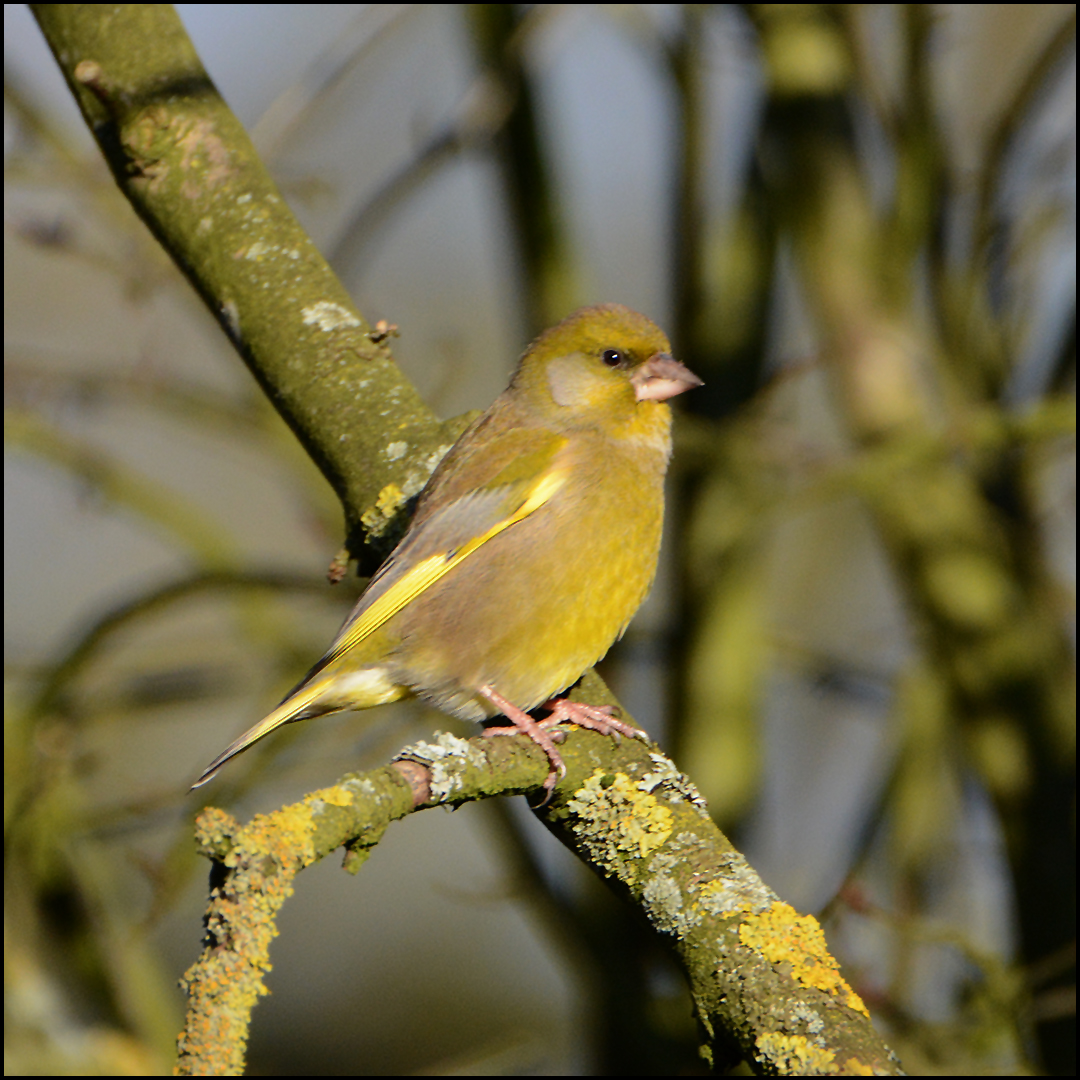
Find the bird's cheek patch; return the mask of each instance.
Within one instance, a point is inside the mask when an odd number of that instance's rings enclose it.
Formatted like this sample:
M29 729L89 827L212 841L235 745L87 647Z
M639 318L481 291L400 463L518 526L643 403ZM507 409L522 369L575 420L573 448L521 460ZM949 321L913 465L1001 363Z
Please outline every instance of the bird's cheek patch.
M581 404L588 399L595 380L587 369L585 358L581 353L575 353L553 359L547 366L547 378L552 397L556 404L565 407Z

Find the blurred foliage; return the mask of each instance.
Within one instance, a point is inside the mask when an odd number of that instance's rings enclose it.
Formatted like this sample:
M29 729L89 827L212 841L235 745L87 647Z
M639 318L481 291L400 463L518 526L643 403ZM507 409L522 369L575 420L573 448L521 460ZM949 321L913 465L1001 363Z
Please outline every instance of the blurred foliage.
M602 16L647 57L667 85L673 133L668 205L654 208L669 224L670 333L680 357L707 381L680 418L671 509L678 557L667 646L672 674L669 743L726 828L751 818L776 756L763 739L766 715L834 705L884 715L884 770L867 780L839 742L826 747L838 782L862 790L824 916L836 950L912 1073L1074 1072L1075 856L1074 589L1061 570L1062 505L1074 499L1075 300L1064 317L1039 302L1053 245L1075 222L1075 189L1050 182L1075 148L1075 126L1052 122L1075 59L1075 10L1067 4L997 13L966 59L994 89L980 101L960 100L936 60L961 16L923 5L684 5L668 17L646 7L608 5ZM68 473L88 501L135 518L182 555L190 570L100 615L60 656L9 667L5 706L5 789L8 1072L166 1072L179 1019L151 939L154 925L201 867L192 857L181 793L110 778L107 729L210 702L237 713L285 688L322 648L347 596L328 603L312 578L252 570L243 539L222 529L207 508L69 421L91 409L130 408L203 437L256 447L330 550L340 542L340 511L273 412L255 391L195 384L153 367L86 371L11 347L5 355L7 447ZM434 176L464 154L489 155L498 165L525 326L535 331L582 301L573 239L537 102L545 78L535 42L573 17L560 7L467 6L476 79L467 107L356 213L345 237L358 249L374 226L390 230ZM592 890L570 898L546 881L510 815L499 815L510 861L590 986L599 1072L668 1072L694 1067L694 1034L657 973L664 962L630 917ZM4 167L8 190L52 189L78 208L79 223L16 206L8 225L11 243L95 266L138 304L194 300L116 193L104 169L75 155L13 85L4 96L13 129ZM1006 857L1001 919L1015 918L1016 948L985 949L963 918L936 926L942 882L961 861L971 790L987 796ZM716 58L741 57L760 89L745 161L720 200L715 152L723 130ZM239 796L288 751L288 736L247 757L216 798ZM946 953L956 970L932 1009L920 989ZM115 842L154 825L153 841ZM356 51L378 50L381 30Z

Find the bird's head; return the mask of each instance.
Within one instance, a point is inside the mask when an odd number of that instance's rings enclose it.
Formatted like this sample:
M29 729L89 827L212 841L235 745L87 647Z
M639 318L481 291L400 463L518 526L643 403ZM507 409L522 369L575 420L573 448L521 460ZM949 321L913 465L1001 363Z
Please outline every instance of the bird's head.
M513 394L524 397L528 404L572 425L585 424L631 435L638 431L646 437L659 425L666 431L670 419L665 400L703 383L701 379L672 357L670 343L662 331L650 319L619 304L605 304L580 309L539 336L524 354L511 384Z

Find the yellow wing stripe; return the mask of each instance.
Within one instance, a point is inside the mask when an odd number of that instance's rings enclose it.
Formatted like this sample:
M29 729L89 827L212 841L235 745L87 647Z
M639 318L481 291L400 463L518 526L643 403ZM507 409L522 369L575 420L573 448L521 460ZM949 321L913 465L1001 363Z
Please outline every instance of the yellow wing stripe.
M423 592L443 577L484 544L503 531L532 514L554 496L567 480L563 470L554 470L544 475L516 511L493 526L486 532L470 540L456 550L430 557L415 566L372 604L342 635L327 655L324 662L329 663L362 641Z

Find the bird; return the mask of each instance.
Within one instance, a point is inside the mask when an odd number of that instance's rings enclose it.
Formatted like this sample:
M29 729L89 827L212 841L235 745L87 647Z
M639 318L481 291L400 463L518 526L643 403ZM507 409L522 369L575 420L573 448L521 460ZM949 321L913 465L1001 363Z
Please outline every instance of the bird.
M420 494L413 519L398 545L375 573L325 654L274 710L229 745L205 769L191 789L207 783L227 761L282 725L347 709L364 709L415 695L459 718L485 723L502 714L509 723L486 727L485 735L524 733L544 750L550 766L544 786L546 803L566 769L556 745L555 725L567 721L614 736L646 737L607 708L588 706L561 697L621 636L651 587L658 560L664 509L664 480L671 453L671 398L703 383L672 355L669 340L653 321L623 305L608 303L579 309L538 336L523 353L506 390L469 426L442 459ZM529 714L546 704L550 713L539 721Z

